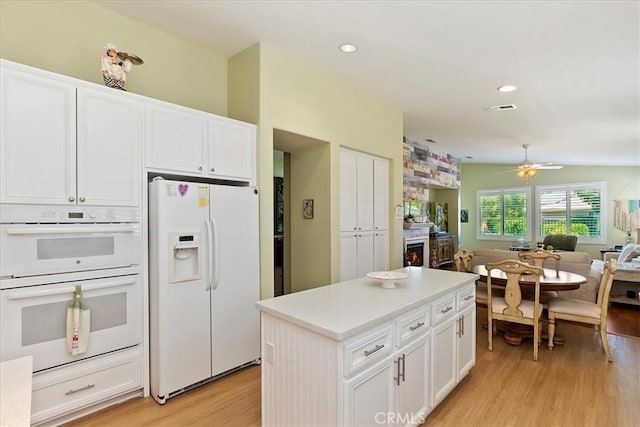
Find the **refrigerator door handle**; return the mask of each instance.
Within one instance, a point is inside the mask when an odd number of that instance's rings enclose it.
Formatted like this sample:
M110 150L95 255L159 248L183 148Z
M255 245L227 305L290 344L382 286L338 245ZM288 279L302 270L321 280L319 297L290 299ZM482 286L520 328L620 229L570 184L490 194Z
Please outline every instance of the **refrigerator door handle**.
M213 262L214 272L212 285L211 289L213 290L217 289L219 281L220 263L220 249L218 228L215 219L210 220L212 226L213 234L213 242L214 246L213 257Z
M205 225L207 237L207 274L206 289L207 291L211 290L212 286L213 270L213 238L211 221L208 219L205 220Z

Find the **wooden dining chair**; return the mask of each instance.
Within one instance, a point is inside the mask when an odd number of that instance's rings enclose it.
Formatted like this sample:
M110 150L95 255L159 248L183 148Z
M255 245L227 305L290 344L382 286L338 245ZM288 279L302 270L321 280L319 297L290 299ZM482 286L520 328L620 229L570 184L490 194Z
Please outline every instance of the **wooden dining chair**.
M488 279L487 293L488 333L488 350L492 352L493 326L493 320L500 320L533 326L534 331L533 342L534 351L533 360L537 361L540 338L540 316L542 308L540 304L540 277L543 268L514 260L505 260L500 262L486 264ZM507 277L504 297L493 296L491 272L496 269L504 272ZM535 279L533 302L522 298L519 280L522 275L532 275ZM529 277L527 281L533 281Z
M548 304L549 335L548 348L553 349L553 340L555 332L556 319L558 319L594 325L599 329L602 345L609 362L613 361L607 338L607 314L610 295L613 281L617 268L617 261L613 259L608 261L604 265L604 269L599 286L597 301L596 303L588 301L569 298L559 297L551 299Z
M470 272L473 266L472 260L473 256L472 252L466 249L459 249L454 255L454 261L457 271L462 272ZM486 306L487 302L487 283L482 281L476 281L476 287L475 300L477 304L484 305Z
M560 265L561 256L557 253L555 253L542 249L536 249L529 251L522 251L518 253L520 261L527 262L535 266L543 268L545 263L549 260L554 261L554 265L556 272L556 277L559 277ZM541 303L546 309L549 299L559 296L557 291L546 291L542 290L540 296ZM543 277L544 275L544 269L543 271Z

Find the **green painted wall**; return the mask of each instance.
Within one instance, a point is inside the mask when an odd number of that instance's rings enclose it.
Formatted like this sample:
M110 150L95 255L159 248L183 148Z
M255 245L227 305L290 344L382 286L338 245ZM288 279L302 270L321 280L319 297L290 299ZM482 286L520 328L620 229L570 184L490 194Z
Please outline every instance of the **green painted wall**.
M549 170L541 171L526 184L524 180L516 177L515 173L497 174L495 173L509 169L508 165L500 164L476 164L462 163L462 169L461 182L460 209L469 209L469 223L460 224L460 246L468 249L487 248L498 248L507 249L510 245L511 241L476 240L476 231L478 218L476 202L476 194L477 190L517 187L527 185L531 187L532 197L535 197L535 185L571 184L597 182L606 182L606 230L607 244L578 244L576 250L587 252L595 259L600 259L600 248L623 243L627 234L613 227L613 200L629 194L629 188L635 186L635 193L640 199L640 168L636 167L580 166L566 166L560 170ZM534 210L533 220L535 225L536 218Z
M103 85L99 59L104 55L103 47L106 42L114 43L121 51L130 52L139 56L146 62L142 65L134 67L128 75L126 87L128 91L220 115L227 116L227 59L211 51L117 14L90 2L79 0L70 1L2 0L0 4L0 56L6 59Z
M258 159L261 188L261 293L263 298L273 296L273 255L272 234L273 212L272 190L274 130L281 130L326 143L293 152L291 158L291 275L291 290L295 291L327 284L339 280L339 148L342 146L390 159L391 163L390 189L391 193L389 210L391 219L393 205L402 203L402 112L389 107L375 99L325 75L304 62L289 57L267 43L240 53L259 57L259 101L245 95L242 101L233 97L238 106L229 110L255 110L255 102L259 112ZM390 234L390 267L395 268L402 266L402 222L392 219ZM315 216L313 220L301 220L302 199L313 198L315 202ZM242 63L254 70L255 61L245 58L231 58L230 68L235 75Z

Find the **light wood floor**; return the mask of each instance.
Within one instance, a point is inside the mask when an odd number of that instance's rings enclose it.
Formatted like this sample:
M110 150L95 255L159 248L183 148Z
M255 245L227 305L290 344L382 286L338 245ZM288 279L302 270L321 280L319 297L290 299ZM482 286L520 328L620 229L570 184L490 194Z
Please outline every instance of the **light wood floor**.
M479 326L477 332L477 363L467 378L428 416L425 426L556 426L560 427L585 426L640 426L640 339L609 334L609 340L615 363L607 362L597 334L594 330L570 324L560 324L557 329L565 336L566 344L548 352L545 342L540 349L538 362L533 362L531 340L518 347L508 345L499 337L494 338L494 352L487 351L487 332ZM150 398L134 399L73 422L68 425L82 426L260 426L260 366L254 366L170 400L162 407ZM486 311L478 308L478 319L486 318Z

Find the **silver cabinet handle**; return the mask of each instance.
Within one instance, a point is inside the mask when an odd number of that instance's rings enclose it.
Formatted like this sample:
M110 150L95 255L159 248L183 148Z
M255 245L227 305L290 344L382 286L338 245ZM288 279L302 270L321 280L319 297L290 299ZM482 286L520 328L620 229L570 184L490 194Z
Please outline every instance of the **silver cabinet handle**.
M85 202L85 198L84 197L80 197L79 200L81 203Z
M202 171L203 167L202 169L202 166L199 166L198 169L200 171Z
M463 336L465 331L464 330L464 316L461 316L460 318L461 332L461 336Z
M76 199L72 196L71 196L68 198L69 202L74 202L75 200Z
M95 387L95 384L88 384L87 386L77 389L73 390L69 390L69 391L65 393L65 395L69 395L85 390Z
M441 314L442 312L443 314L448 312L449 311L453 309L453 307L449 306L450 307L445 308L447 309L441 310Z
M467 301L475 297L472 295L470 295L466 297L465 296L464 301Z
M394 360L394 364L397 364L397 370L396 375L394 378L395 381L396 379L396 385L399 386L400 386L400 379L401 375L400 370L400 357L399 357Z
M215 170L215 168L210 168L210 172L214 172Z
M405 382L405 359L406 357L404 353L403 353L401 357L402 363L402 381Z
M378 344L373 349L369 350L364 350L364 355L367 357L376 352L384 348L384 345Z
M415 325L410 327L409 329L410 331L414 331L419 328L425 325L425 323L424 322L420 322Z

